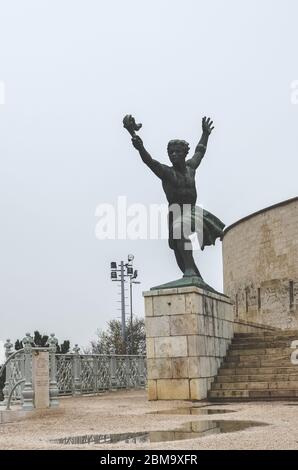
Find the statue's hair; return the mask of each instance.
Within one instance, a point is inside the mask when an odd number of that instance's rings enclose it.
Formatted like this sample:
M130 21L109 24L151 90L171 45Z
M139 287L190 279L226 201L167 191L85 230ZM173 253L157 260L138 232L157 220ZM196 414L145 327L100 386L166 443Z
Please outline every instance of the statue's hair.
M168 152L172 146L181 146L185 150L186 156L188 153L190 148L188 142L184 141L186 140L181 140L176 139L169 141L167 148Z

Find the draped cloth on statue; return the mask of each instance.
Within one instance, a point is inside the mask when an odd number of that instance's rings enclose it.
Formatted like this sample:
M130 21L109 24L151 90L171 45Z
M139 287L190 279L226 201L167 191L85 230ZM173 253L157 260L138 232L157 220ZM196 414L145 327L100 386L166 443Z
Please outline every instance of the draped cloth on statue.
M189 236L195 233L197 234L201 250L203 250L205 246L214 245L217 238L222 239L223 235L223 231L225 224L219 219L211 213L199 206L184 205L182 208L175 205L169 207L168 225L169 227L169 245L171 249L176 249L176 239L182 239L189 243Z

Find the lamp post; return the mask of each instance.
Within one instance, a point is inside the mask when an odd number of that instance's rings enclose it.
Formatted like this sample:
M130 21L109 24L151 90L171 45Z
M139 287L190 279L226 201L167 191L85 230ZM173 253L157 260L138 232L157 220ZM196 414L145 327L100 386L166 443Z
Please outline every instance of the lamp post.
M134 339L133 330L133 309L132 292L132 288L133 284L140 284L140 281L136 281L135 279L136 279L138 275L138 271L136 270L134 270L134 272L132 276L130 276L130 317L131 335L131 349L130 353L133 354L133 343Z
M132 326L133 318L133 308L132 291L132 285L135 284L140 284L140 281L136 281L135 279L136 279L138 275L138 271L136 270L134 270L134 272L132 276L130 276L130 321Z
M111 262L111 280L115 282L120 282L121 292L120 290L121 298L121 328L122 338L125 345L126 341L126 329L125 322L126 318L125 305L125 286L126 278L129 278L130 284L130 303L131 323L132 325L132 283L140 283L134 280L137 276L137 270L134 271L132 263L134 259L134 255L130 254L128 256L128 260L127 264L122 261L118 264L115 262Z

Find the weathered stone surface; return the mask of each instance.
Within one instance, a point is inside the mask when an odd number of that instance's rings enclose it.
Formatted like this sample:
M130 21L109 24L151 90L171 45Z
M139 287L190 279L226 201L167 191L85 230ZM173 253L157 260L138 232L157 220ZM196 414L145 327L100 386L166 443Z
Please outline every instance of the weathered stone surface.
M298 225L298 197L292 199L266 209L261 212L255 213L232 226L224 235L223 244L224 292L231 297L235 305L234 310L235 318L277 327L285 329L298 327L298 243L297 239ZM249 328L243 328L237 332L250 332ZM229 319L229 313L224 316Z
M209 336L215 336L215 330L214 325L215 321L214 318L210 317L211 316L206 316L205 319L205 334L207 334Z
M215 338L210 336L206 336L205 338L206 350L206 355L209 356L215 356Z
M185 296L181 294L180 295L176 294L170 295L164 295L163 291L163 295L155 296L153 298L153 312L154 316L175 315L179 315L185 313Z
M225 320L225 314L231 316L232 306L228 303L226 297L222 298L220 295L207 293L201 289L188 287L175 292L163 290L145 294L146 306L149 310L149 315L146 314L147 351L148 363L148 376L150 384L148 391L149 399L206 399L207 391L211 386L214 377L221 362L221 358L228 345L233 332L233 324ZM226 303L223 307L220 302ZM148 302L151 297L152 303Z
M188 378L189 376L189 371L188 358L186 357L184 358L176 358L172 359L172 364L173 378Z
M153 302L152 297L144 297L145 307L146 317L150 317L153 316Z
M218 328L219 335L218 333L219 338L224 338L224 320L220 319L219 318L218 322L219 330Z
M190 314L203 314L203 297L194 293L189 293L185 295L185 313Z
M185 314L183 315L179 315L171 316L170 321L170 334L173 335L189 335L196 334L198 331L198 315L192 314Z
M166 294L167 295L175 295L179 294L178 289L179 288L168 288L170 289L166 289L166 291L162 289L159 289L157 292L158 295L161 296Z
M191 379L190 382L190 399L193 400L201 400L207 397L207 379L201 378L199 379Z
M215 301L210 297L205 295L203 298L203 311L204 315L210 316L212 317L216 316L217 302Z
M153 337L160 337L169 336L170 334L170 318L167 316L160 316L158 317L150 317L146 318L145 322L146 324L146 335L148 338Z
M206 333L205 323L205 319L204 315L198 315L197 318L198 325L198 329L197 333L200 335L205 335Z
M214 362L214 358L212 357L200 357L199 360L200 377L202 377L206 378L211 376L211 367L212 369L211 363Z
M196 356L206 355L207 351L206 346L206 337L202 335L192 335L187 337L188 345L188 356L193 356L198 357Z
M152 338L146 337L146 352L147 358L155 358L154 340L154 338Z
M34 407L37 409L49 408L49 353L45 351L43 352L36 352L33 354L32 365L32 371L34 395Z
M219 356L222 358L226 356L226 352L227 352L228 345L227 341L223 340L221 340L221 342L219 344L220 348L219 349Z
M217 366L215 358L211 357L205 357L201 356L203 357L197 357L189 358L189 377L192 378L205 378L209 377L213 374L215 373L216 375Z
M164 380L162 379L157 381L157 396L160 401L164 399L169 400L186 400L190 398L189 385L189 379L166 379Z
M188 358L189 364L189 377L192 378L199 378L200 376L200 366L199 359L196 355L195 357L190 357Z
M151 379L167 378L171 378L173 377L172 366L172 359L170 358L165 358L151 359L147 359L148 378Z
M172 337L166 337L154 338L155 356L156 358L167 357L185 357L188 355L187 348L187 336L174 336Z
M157 400L157 387L156 380L149 380L147 381L148 393L148 399L151 400Z

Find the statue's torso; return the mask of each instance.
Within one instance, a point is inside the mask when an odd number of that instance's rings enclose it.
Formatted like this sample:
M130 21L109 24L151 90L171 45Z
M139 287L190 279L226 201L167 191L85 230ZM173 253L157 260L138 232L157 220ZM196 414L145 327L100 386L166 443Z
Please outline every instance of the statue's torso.
M177 170L173 167L169 167L165 177L162 181L162 185L166 195L169 204L188 204L195 205L197 197L195 182L195 171L187 165L184 174Z

